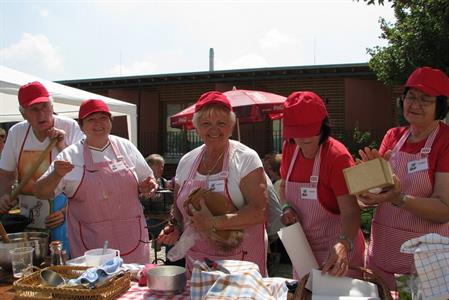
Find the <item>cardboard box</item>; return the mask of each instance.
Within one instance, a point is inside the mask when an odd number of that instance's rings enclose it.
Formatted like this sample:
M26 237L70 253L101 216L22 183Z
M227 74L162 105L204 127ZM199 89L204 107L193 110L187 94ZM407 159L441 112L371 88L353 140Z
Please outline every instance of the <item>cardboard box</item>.
M343 170L346 183L350 194L357 195L366 192L371 189L388 187L394 185L393 176L393 172L389 163L389 162L382 158L377 158L372 160L371 160Z

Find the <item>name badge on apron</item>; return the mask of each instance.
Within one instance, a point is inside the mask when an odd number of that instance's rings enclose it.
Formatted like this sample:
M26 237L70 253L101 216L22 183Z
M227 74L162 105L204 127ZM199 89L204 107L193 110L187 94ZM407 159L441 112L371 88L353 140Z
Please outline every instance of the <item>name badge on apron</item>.
M428 168L428 162L427 158L423 158L423 159L416 160L408 162L407 165L407 170L409 174L420 171L429 169Z
M112 172L117 172L123 170L127 169L126 168L125 165L123 161L116 161L118 162L113 162L109 163L109 166Z
M210 189L215 192L224 192L225 190L225 184L224 180L220 179L222 180L212 180L208 182L208 189Z
M301 199L317 200L317 190L316 188L306 187L302 187L300 191L301 195Z

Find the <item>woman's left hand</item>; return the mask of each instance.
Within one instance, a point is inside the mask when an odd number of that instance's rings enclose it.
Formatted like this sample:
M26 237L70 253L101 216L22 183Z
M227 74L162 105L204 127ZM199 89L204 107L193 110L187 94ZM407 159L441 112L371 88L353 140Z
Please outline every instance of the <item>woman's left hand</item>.
M385 202L390 202L394 203L400 196L401 190L401 186L399 178L395 175L393 175L394 185L378 194L370 193L365 193L357 196L357 200L367 206L372 207Z
M343 244L343 242L339 241L330 249L329 257L322 268L322 274L328 274L332 276L344 276L349 268L349 250L346 245Z
M210 211L206 206L204 198L200 198L200 208L201 209L197 210L192 206L194 205L189 204L189 209L191 213L191 217L190 217L193 227L199 232L207 232L214 231L215 229L215 224L214 217Z

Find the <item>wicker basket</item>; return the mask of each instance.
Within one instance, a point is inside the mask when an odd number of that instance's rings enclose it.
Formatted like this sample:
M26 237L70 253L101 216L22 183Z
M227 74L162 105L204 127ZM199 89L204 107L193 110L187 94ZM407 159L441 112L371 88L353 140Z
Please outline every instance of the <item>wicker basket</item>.
M127 291L130 286L130 276L129 272L125 272L122 276L117 277L110 282L100 287L92 289L83 288L53 287L42 285L40 279L40 271L37 271L14 282L14 287L17 299L71 299L94 300L116 299L121 294ZM59 273L64 277L68 279L78 278L88 267L78 266L51 266L50 269Z
M350 267L351 270L358 271L362 273L362 279L366 281L371 282L377 285L380 299L385 300L393 300L389 289L380 277L373 273L370 269L359 267ZM305 286L309 277L309 274L306 274L300 281L297 288L295 293L292 299L295 300L306 300L311 299L312 294L309 290L305 288Z

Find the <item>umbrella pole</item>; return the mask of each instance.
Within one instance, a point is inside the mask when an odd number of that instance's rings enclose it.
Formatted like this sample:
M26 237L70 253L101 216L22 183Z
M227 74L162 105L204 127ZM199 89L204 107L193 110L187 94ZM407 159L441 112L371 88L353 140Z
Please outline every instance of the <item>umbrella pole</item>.
M241 140L240 133L239 120L240 119L236 118L237 132L238 141L240 142Z

